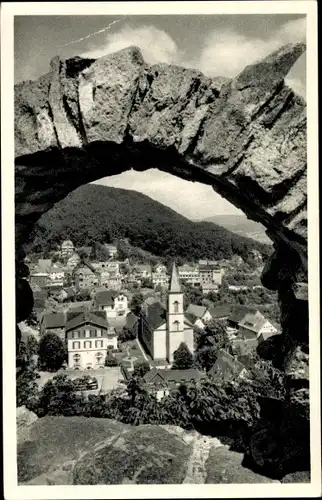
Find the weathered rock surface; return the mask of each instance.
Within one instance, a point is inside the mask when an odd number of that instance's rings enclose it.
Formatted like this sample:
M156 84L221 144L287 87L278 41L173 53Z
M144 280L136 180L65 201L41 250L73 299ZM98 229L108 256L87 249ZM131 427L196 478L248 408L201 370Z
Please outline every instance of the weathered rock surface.
M36 414L29 410L25 406L17 407L16 417L16 421L17 439L18 443L22 443L30 439L30 430L33 423L39 419Z
M30 426L29 441L23 440L18 446L18 476L20 484L47 485L145 484L220 483L248 483L277 482L261 476L242 466L242 455L231 451L216 439L201 435L196 432L190 433L174 426L145 425L134 427L106 419L75 417L44 417Z
M304 247L306 242L306 103L284 84L284 78L296 60L306 48L303 44L288 44L254 66L249 66L233 80L208 78L198 71L165 64L146 65L138 48L132 47L96 60L76 58L61 60L57 57L52 60L50 72L34 82L25 82L15 86L15 134L17 237L26 237L32 224L59 199L78 186L103 176L113 175L132 167L142 170L155 166L181 177L210 184L254 219L259 221L275 232L279 231L288 242L294 240Z

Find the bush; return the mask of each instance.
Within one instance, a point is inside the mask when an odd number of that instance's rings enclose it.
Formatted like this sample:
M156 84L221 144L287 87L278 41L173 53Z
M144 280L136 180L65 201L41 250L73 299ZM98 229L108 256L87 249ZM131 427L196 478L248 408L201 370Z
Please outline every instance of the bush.
M183 341L179 346L177 350L173 353L174 361L172 367L172 369L181 369L183 370L191 368L193 365L193 357L189 349Z
M116 358L114 356L110 355L109 354L106 358L105 362L105 366L109 367L113 367L118 366L118 362Z
M133 376L145 377L143 376L150 370L150 366L148 362L144 361L140 362L137 362L134 366Z
M61 339L53 332L49 332L42 337L39 343L39 354L38 363L41 370L53 372L59 370L62 366L67 357L67 350L65 345Z

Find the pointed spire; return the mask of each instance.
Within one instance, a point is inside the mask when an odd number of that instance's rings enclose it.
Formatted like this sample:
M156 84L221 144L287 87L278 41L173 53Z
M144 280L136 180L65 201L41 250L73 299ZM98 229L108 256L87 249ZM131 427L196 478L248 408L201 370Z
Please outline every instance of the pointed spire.
M169 292L180 293L181 293L181 288L179 278L176 267L175 263L173 263L172 272L172 274L170 284Z

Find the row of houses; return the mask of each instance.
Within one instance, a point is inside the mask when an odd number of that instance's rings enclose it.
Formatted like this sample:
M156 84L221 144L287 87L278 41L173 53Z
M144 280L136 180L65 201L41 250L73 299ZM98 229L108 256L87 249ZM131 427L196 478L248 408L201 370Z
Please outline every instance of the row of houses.
M221 349L218 354L217 360L210 370L206 373L197 369L180 370L153 368L144 375L143 380L146 389L159 400L173 392L181 385L194 385L206 378L211 380L220 382L227 381L235 382L239 379L247 377L248 368L236 358L223 349ZM126 367L121 365L121 370L125 380L129 380L132 375L133 371Z
M185 313L190 322L196 327L203 330L209 322L213 320L221 321L225 326L228 334L232 341L238 342L243 341L257 343L263 341L272 336L280 333L277 327L270 322L263 314L254 307L241 305L229 306L209 307L190 304Z

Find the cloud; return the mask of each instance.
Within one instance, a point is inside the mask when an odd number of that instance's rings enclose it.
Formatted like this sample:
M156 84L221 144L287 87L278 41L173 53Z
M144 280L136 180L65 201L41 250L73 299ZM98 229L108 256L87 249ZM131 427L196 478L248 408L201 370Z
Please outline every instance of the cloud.
M305 41L306 23L305 18L293 21L287 22L267 39L263 39L252 37L230 30L217 30L211 34L205 42L201 52L199 63L199 69L209 76L223 76L234 77L243 70L246 65L254 63L265 57L283 45L292 42Z
M251 64L265 57L286 43L301 41L305 41L306 33L306 18L286 22L267 38L250 37L235 30L223 29L218 29L209 35L193 60L188 57L184 50L180 50L175 41L164 31L148 25L134 28L129 25L125 25L115 32L109 32L106 36L103 44L90 46L83 56L97 58L133 45L139 46L146 62L150 64L161 62L196 68L208 76L217 76L234 77L243 70L246 65ZM305 77L291 70L286 83L304 98L306 94L305 83Z
M81 55L84 57L90 57L97 58L102 56L122 49L132 45L140 46L145 61L149 64L154 64L158 62L171 63L178 63L180 56L179 50L177 45L171 37L164 31L151 26L144 26L135 29L126 25L115 33L110 33L106 36L104 44L97 47L93 46L85 53Z

